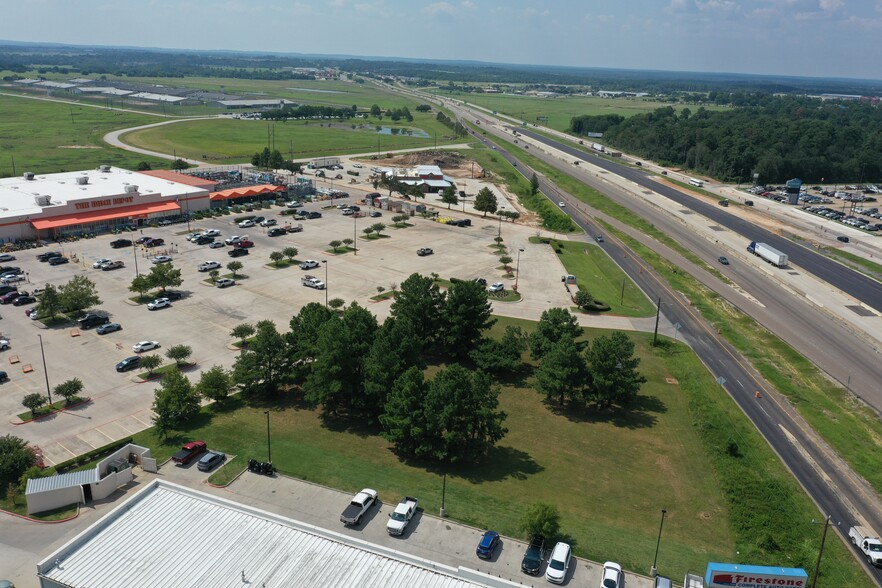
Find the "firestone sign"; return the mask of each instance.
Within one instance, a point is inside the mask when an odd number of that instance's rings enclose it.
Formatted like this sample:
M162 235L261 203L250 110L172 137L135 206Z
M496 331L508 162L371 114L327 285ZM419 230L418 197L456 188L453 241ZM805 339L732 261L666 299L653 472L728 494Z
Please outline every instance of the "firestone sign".
M75 208L79 210L85 209L124 204L131 204L134 200L134 196L127 196L125 197L119 197L75 203Z
M804 570L796 568L785 568L713 563L708 564L705 583L708 588L805 588L808 584L808 577Z

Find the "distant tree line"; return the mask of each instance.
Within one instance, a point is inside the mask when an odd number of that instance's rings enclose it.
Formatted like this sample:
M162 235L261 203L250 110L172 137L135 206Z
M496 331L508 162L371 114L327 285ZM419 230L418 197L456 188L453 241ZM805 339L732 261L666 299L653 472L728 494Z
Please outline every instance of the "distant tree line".
M807 182L843 182L876 181L882 179L882 120L876 107L864 102L829 102L803 97L776 97L759 106L751 106L722 111L684 108L678 112L670 106L618 121L607 115L599 117L583 116L572 119L571 128L579 134L602 130L604 142L617 148L666 165L682 166L724 181L749 181L756 172L761 183L778 183L797 177Z
M439 111L436 117L437 120L452 130L456 136L465 136L467 133L467 129L459 122L450 118L443 112Z
M263 119L271 119L275 120L288 119L326 119L330 118L339 119L346 119L354 117L357 111L357 106L345 108L327 106L305 105L287 105L281 108L264 111L261 115Z

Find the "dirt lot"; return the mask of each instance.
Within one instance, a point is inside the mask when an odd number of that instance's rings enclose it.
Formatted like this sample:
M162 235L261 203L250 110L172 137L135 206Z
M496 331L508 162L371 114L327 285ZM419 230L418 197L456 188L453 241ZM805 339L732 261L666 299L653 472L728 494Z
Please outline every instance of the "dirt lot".
M513 252L522 247L520 287L526 298L518 304L503 304L505 313L536 318L545 308L569 304L563 288L547 288L548 283L558 284L562 269L550 248L527 243L535 229L473 216L472 228L452 227L415 217L412 228L385 230L387 238L365 241L361 230L370 223L391 222L389 213L383 210L383 218L351 218L329 208L321 219L304 221L304 231L271 239L262 228L238 229L229 217L192 223L192 230L219 229L223 237L248 234L256 244L248 256L238 258L245 265L237 285L221 290L203 282L207 274L197 272L196 265L210 259L225 265L230 261L226 248L212 249L185 241L186 224L145 230L143 234L164 238L176 265L183 270L185 296L171 307L152 312L127 300L134 294L127 289L136 273L133 249L111 250L112 234L51 248L21 252L13 263L27 271L29 281L20 285L22 290L67 282L75 274L87 275L95 281L103 303L98 307L124 330L101 336L90 330L80 332L72 327L42 329L24 315L24 308L7 305L0 308L2 334L10 339L11 349L0 354L11 380L0 385L0 411L6 418L0 432L18 435L41 447L48 463L57 463L149 426L154 383L140 383L134 372L116 373L114 365L132 354L132 344L142 340L157 340L162 346L159 355L174 344L188 344L199 367L189 375L198 379L199 370L214 365L231 366L235 358L229 333L239 323L271 319L285 331L292 315L308 302L325 302L326 292L303 287L299 280L308 273L325 280L325 267L302 272L297 266L272 270L268 254L292 245L299 249L298 259L327 260L328 297L357 302L383 319L389 313L390 301L371 302L379 286L389 290L414 272L464 278L484 277L490 283L501 279L498 256L490 246L499 229ZM46 393L38 334L42 334L50 387L79 376L92 404L20 426L16 415L24 410L20 400L30 392ZM76 256L79 262L52 267L35 259L37 253L54 249ZM358 254L330 255L327 243L358 235ZM92 263L101 257L125 261L125 268L107 272L92 269ZM149 269L152 252L140 254L137 261L141 273ZM432 247L436 254L425 257L415 255L419 247ZM307 209L320 210L320 203L307 205ZM34 371L24 374L21 366L31 366ZM260 213L274 217L280 209ZM20 363L9 363L14 355Z

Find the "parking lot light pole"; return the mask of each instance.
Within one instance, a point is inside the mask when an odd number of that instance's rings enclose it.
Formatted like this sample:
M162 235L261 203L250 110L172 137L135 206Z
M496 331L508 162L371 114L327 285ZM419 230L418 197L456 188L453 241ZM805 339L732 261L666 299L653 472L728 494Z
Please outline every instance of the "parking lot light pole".
M138 257L137 246L134 239L133 241L132 239L133 253L134 262L136 273L136 277L140 275L139 272L138 268L137 255Z
M516 279L514 287L515 292L516 291L518 290L519 274L519 261L520 255L523 251L524 253L524 248L519 248L517 253L516 272Z
M353 232L353 241L354 255L358 256L357 255L357 217L354 213L353 216L354 225Z
M47 394L48 398L48 402L50 406L52 405L51 392L49 384L48 376L48 372L46 363L44 350L42 338L42 334L38 334L39 342L40 340L41 354L44 368L44 372Z
M501 232L502 214L502 210L506 207L502 206L501 206L499 211L497 211L498 219L499 217L498 233L497 237L501 237Z
M271 450L270 427L270 411L264 411L267 419L267 434L268 456L268 462L271 462Z
M322 264L324 264L325 268L325 302L326 308L328 305L328 269L327 260L322 260Z
M661 511L661 519L658 537L654 560L650 572L650 576L654 578L657 574L657 567L656 567L663 525L666 513L666 509L662 508Z

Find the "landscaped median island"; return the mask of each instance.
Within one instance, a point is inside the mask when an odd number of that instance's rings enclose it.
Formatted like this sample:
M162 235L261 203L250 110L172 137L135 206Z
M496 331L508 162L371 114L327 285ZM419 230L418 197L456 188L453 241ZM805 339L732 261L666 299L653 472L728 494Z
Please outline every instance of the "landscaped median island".
M383 497L418 496L427 513L439 511L443 473L447 474L445 507L453 520L519 537L524 515L538 503L550 504L560 515L562 533L578 554L596 561L618 560L628 569L646 573L656 548L659 509L668 510L659 566L671 577L706 567L707 562L736 560L811 568L821 539L811 521L817 511L758 433L685 345L664 338L653 348L651 335L580 328L566 308L546 311L539 323L490 316L488 291L475 281L451 281L443 290L433 277L413 275L396 287L390 317L381 324L359 304L344 305L338 312L316 303L307 304L284 326L268 321L237 327L232 336L249 344L242 348L231 371L216 366L194 383L184 375L162 381L154 406L157 427L135 436L159 461L177 451L181 438L198 439L243 461L211 481L223 484L240 473L247 460L266 456L267 409L271 423L274 466L280 473L348 491L371 486ZM859 566L839 542L826 543L820 586L869 586ZM216 401L200 407L200 398Z

